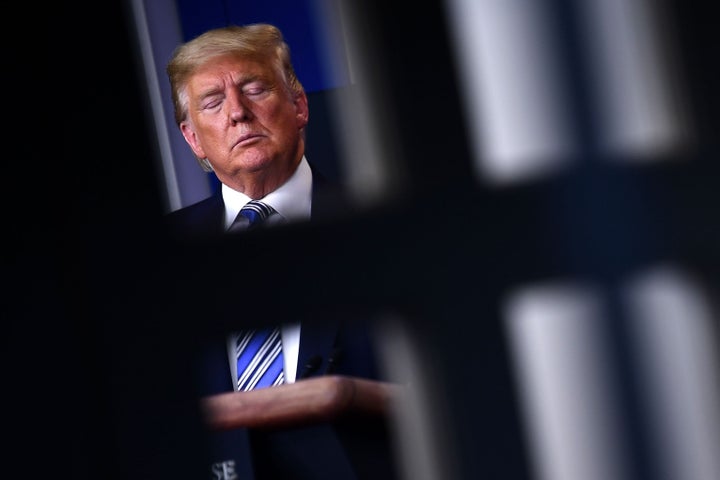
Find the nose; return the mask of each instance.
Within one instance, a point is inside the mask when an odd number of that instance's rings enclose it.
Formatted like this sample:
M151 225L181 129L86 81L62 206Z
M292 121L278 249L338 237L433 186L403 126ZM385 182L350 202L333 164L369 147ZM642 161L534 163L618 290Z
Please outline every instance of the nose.
M229 117L232 124L247 121L252 118L252 112L246 103L242 94L236 93L231 93L227 99L227 103L229 110Z

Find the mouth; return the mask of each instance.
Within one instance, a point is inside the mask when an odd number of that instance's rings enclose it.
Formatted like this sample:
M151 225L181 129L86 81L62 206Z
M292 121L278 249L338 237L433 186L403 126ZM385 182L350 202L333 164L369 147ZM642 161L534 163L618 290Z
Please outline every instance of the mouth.
M248 144L253 142L263 137L262 136L261 134L253 133L247 133L249 134L242 135L238 140L236 144L236 146L240 146Z

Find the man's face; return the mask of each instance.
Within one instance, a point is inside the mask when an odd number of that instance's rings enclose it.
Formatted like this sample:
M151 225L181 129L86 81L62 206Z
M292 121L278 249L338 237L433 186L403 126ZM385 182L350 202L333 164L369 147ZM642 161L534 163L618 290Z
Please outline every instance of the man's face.
M182 133L196 155L201 158L207 157L219 180L235 189L251 196L257 192L258 184L265 190L274 190L291 176L303 154L304 144L301 133L308 120L308 106L305 94L295 97L288 91L279 75L271 65L265 65L255 61L229 56L223 56L211 60L196 71L187 83L188 107L188 119L181 124Z

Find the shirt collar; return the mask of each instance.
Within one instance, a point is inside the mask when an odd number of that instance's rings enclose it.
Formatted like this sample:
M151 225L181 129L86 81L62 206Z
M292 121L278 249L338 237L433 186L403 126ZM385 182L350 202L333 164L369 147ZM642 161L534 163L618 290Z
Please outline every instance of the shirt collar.
M277 189L259 200L271 206L287 221L299 221L309 219L311 210L312 174L310 167L304 155L299 165L291 177ZM221 183L221 192L225 206L225 228L229 227L245 204L251 200L248 196Z

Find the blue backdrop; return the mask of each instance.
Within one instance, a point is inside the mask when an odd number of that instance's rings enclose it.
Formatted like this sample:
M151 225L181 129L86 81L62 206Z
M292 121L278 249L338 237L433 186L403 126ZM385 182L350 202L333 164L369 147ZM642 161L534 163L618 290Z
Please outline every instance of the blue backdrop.
M343 35L332 35L330 32L340 28L339 2L330 0L275 0L271 2L250 2L239 0L177 0L177 4L184 40L188 40L211 28L233 24L242 24L260 22L273 23L282 30L291 49L291 53L296 72L308 93L349 85L349 71L346 58L340 56L339 63L331 61L330 47L339 52L345 52Z

